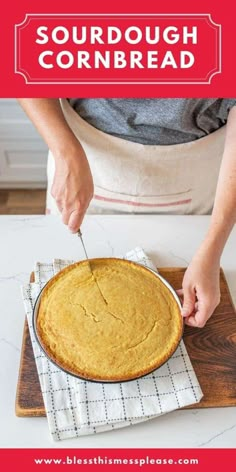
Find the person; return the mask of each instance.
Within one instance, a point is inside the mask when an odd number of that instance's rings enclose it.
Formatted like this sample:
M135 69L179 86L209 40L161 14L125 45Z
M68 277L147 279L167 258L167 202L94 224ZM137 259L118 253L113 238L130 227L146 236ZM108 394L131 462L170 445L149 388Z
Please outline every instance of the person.
M193 257L184 275L182 288L178 293L183 296L182 314L187 325L200 328L204 326L220 301L219 273L221 255L236 218L236 99L131 99L90 99L86 98L52 99L19 99L23 108L35 125L49 147L47 207L53 213L59 210L65 223L73 233L79 229L86 212L95 213L116 213L211 214L208 231Z

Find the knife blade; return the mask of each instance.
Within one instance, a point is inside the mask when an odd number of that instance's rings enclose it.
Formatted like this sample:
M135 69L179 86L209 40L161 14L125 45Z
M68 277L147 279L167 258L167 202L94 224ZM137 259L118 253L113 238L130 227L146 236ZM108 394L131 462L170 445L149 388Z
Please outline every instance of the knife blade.
M102 292L95 276L91 266L90 260L88 256L87 252L82 235L82 233L80 229L78 231L78 235L80 239L84 252L87 261L89 266L90 271L98 289L102 297L104 302L107 304L107 302Z
M92 270L89 258L88 257L88 256L85 246L83 239L81 230L79 228L78 233L78 235L80 238L84 252L87 260L90 267L91 273L93 273Z

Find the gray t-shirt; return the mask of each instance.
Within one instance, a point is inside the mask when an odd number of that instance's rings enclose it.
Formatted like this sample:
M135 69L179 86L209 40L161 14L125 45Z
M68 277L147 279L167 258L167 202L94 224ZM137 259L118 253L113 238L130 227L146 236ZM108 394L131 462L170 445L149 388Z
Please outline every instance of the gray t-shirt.
M169 145L192 141L207 135L218 129L226 123L229 111L232 107L236 105L236 99L190 99L186 98L152 99L107 99L101 98L97 99L87 98L70 98L69 100L72 106L83 119L98 129L106 133L128 140L144 144L156 145Z

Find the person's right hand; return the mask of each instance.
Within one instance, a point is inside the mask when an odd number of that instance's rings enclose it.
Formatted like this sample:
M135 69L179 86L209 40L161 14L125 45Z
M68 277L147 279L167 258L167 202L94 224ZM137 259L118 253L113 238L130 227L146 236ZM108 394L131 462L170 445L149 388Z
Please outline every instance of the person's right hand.
M62 220L64 224L68 225L69 229L74 233L79 230L88 206L93 196L94 189L92 176L87 158L81 145L78 143L77 148L65 156L55 158L55 172L54 179L51 191L51 195L55 200L59 210L62 214Z

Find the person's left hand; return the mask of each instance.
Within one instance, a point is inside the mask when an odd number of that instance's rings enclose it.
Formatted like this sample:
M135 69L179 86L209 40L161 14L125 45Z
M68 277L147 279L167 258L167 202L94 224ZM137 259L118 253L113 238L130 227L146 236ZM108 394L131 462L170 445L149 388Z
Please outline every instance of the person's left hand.
M182 315L185 319L185 324L194 327L202 328L213 313L220 301L220 292L219 279L220 261L215 254L210 251L201 248L194 257L186 271L183 279L182 288L176 292L183 298Z

